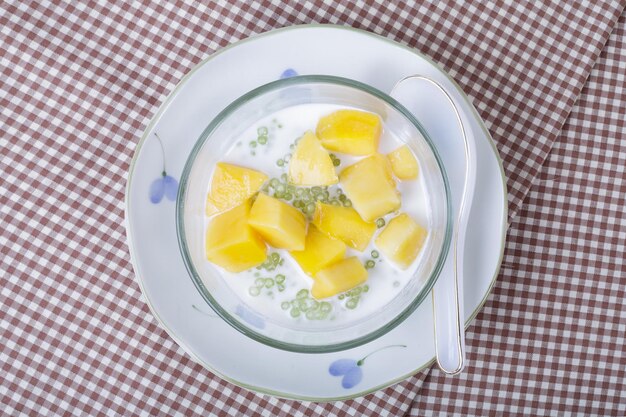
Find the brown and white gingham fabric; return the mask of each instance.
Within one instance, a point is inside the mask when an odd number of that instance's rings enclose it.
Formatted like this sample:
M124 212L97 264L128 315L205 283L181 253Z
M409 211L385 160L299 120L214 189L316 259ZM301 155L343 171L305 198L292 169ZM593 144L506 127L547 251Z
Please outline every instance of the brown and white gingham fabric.
M624 100L624 28L614 31L625 1L393 2L238 2L56 2L5 0L0 6L0 415L388 415L505 414L510 412L545 415L624 415L624 268ZM229 43L273 28L312 22L344 24L375 32L424 52L441 64L470 96L497 143L507 173L512 224L505 262L494 293L468 335L469 368L461 377L444 378L435 371L420 374L392 387L357 400L319 405L259 396L221 380L192 361L161 329L144 302L132 271L123 227L124 189L129 163L140 134L174 85L201 59ZM613 37L586 86L587 79L611 32Z
M534 185L524 201L519 215L511 224L502 270L492 294L467 335L469 367L462 375L450 378L433 368L411 408L411 416L449 416L522 414L529 416L626 416L626 62L626 15L623 15L605 47Z

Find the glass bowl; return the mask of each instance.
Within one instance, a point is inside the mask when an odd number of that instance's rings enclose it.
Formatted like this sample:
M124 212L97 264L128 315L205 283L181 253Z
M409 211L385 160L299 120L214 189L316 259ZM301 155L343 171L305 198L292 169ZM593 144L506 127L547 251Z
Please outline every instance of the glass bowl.
M446 258L451 238L451 213L449 185L442 162L433 143L419 121L404 107L388 95L368 85L340 77L313 75L288 78L269 83L247 93L226 107L207 127L198 139L187 161L181 177L176 211L178 240L183 259L193 282L204 299L219 316L233 327L252 339L279 349L307 353L331 352L351 348L373 340L388 332L408 317L425 299L438 277ZM278 319L263 315L249 306L248 294L234 291L225 281L217 268L205 258L205 210L206 196L214 166L235 143L243 132L259 120L282 109L308 103L332 104L364 110L378 114L382 118L384 128L410 147L418 159L429 202L429 244L423 249L417 269L404 288L383 307L352 321L337 323L330 320L311 322Z

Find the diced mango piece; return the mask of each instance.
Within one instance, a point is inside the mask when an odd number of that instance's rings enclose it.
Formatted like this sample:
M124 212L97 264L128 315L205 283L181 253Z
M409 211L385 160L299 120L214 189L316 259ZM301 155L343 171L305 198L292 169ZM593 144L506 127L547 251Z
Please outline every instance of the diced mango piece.
M300 139L291 157L289 165L289 181L293 184L307 186L320 186L336 184L338 180L332 160L329 154L312 131L307 131Z
M356 110L338 110L320 119L316 128L316 132L323 146L327 149L352 155L370 155L377 151L382 129L380 117L372 113Z
M302 212L286 203L262 193L260 193L252 206L248 222L269 244L277 248L282 248L290 250L303 250L305 246L306 228L306 220Z
M367 271L361 263L356 257L351 257L339 261L326 267L318 272L314 277L314 282L311 292L312 296L317 299L323 299L349 290L365 282L368 275Z
M409 216L405 212L392 219L375 240L376 245L383 255L403 269L407 269L416 258L421 250L428 233L427 230L418 224Z
M354 208L365 222L371 222L380 217L399 208L401 204L401 200L391 173L391 168L387 158L379 154L375 154L345 168L340 175L340 180L343 190L350 199Z
M376 224L365 222L353 208L349 207L335 206L317 202L315 212L313 218L312 223L329 236L335 238L340 239L352 248L362 251L367 247L376 229Z
M209 216L232 208L241 204L261 189L268 176L258 171L231 164L221 162L216 164L211 181L211 187L207 197L206 210L206 215Z
M320 270L328 265L340 260L345 256L346 250L346 245L340 240L329 237L324 233L320 232L315 226L309 225L308 231L306 237L304 250L300 251L295 251L289 252L306 274L313 276Z
M414 179L418 177L418 166L417 161L414 155L407 145L403 145L387 155L393 172L397 178L405 180Z
M266 246L261 238L248 224L248 219L250 212L250 202L246 201L242 204L211 219L206 231L206 256L208 260L231 272L240 272L263 263L266 258Z

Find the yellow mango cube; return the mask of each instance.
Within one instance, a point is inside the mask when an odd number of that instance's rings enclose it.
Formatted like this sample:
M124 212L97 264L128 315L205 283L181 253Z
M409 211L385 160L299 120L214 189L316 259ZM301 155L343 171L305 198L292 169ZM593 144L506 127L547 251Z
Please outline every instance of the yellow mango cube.
M246 201L242 204L211 219L206 231L206 258L211 262L231 272L240 272L258 265L264 262L266 258L266 245L259 235L247 224L250 211L250 202Z
M269 244L277 248L282 248L290 250L303 250L305 246L306 228L306 220L304 216L300 211L286 203L262 193L260 193L257 197L250 211L248 222Z
M427 230L418 224L409 216L405 212L392 219L375 240L375 244L383 255L403 269L407 269L417 257L421 250L428 234Z
M321 118L318 123L316 130L317 135L325 148L334 151L357 156L374 154L377 151L382 129L380 117L376 114L363 111L345 109L347 110L339 110Z
M312 131L307 131L300 139L290 159L288 174L290 183L303 186L322 186L336 184L338 180L332 160L329 154Z
M312 296L317 299L323 299L349 290L363 283L367 280L368 275L367 271L361 263L356 257L350 257L334 263L319 271L314 277L314 281L311 292Z
M390 164L387 158L379 154L375 154L345 168L340 175L340 182L344 191L351 201L354 208L365 222L371 222L378 218L398 209L401 204L400 194L396 189L396 185L392 176Z
M418 175L418 166L417 161L413 153L407 145L403 145L387 155L390 162L393 173L398 178L404 180L416 179Z
M306 274L313 276L321 269L328 265L340 260L345 256L346 250L346 245L340 240L334 239L321 232L314 225L309 225L308 231L306 237L304 250L300 251L289 252Z
M230 209L241 204L261 189L263 185L268 178L264 173L251 169L231 164L221 162L216 164L211 181L211 185L206 204L206 215L210 216Z
M362 251L367 247L376 229L376 224L365 222L357 212L353 208L349 207L335 206L328 204L317 202L315 212L313 218L312 223L329 236L341 240L351 247L356 249Z

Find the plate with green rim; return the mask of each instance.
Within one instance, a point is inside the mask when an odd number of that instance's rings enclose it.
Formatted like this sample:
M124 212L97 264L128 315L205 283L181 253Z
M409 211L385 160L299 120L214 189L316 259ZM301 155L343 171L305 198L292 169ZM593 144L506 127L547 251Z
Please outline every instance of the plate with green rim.
M496 279L502 259L507 223L507 194L502 164L492 139L475 109L456 83L431 60L416 51L374 34L345 27L329 25L302 25L275 30L238 42L211 55L188 73L168 96L142 135L131 163L126 192L126 226L132 262L138 283L152 312L169 335L195 360L211 372L237 385L257 392L285 398L314 401L332 401L359 397L401 381L432 365L435 358L431 300L429 296L413 314L397 327L376 340L352 349L330 353L306 354L285 351L267 346L246 337L215 315L198 292L188 274L180 253L176 233L175 204L178 182L189 153L203 130L217 114L238 97L259 86L289 75L324 74L351 78L389 93L398 80L413 74L427 75L440 83L456 102L468 127L468 138L475 143L477 154L477 184L471 210L465 263L464 312L467 326L482 307ZM428 126L428 121L417 115L427 129L445 133L446 126Z

